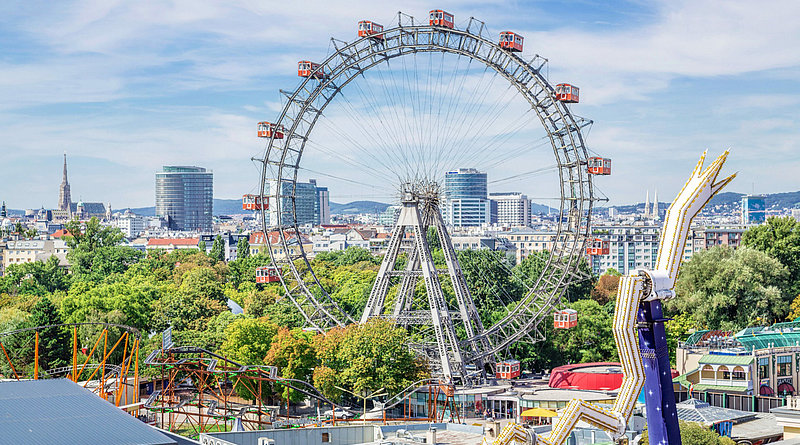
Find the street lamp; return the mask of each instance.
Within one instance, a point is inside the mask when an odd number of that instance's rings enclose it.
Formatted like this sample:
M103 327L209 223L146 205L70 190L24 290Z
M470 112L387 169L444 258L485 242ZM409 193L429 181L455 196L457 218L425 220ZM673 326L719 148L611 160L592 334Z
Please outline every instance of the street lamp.
M334 386L335 388L348 393L358 398L363 400L363 407L362 422L367 422L365 417L366 413L366 406L367 400L376 397L384 396L389 393L379 393L385 389L383 387L379 389L368 395L363 396L354 393L342 387Z

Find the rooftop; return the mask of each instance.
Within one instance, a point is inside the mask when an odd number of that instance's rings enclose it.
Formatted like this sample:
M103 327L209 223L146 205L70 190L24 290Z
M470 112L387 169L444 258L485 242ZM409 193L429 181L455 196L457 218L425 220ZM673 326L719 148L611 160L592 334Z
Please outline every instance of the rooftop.
M18 444L41 444L70 443L88 445L104 445L108 444L129 445L174 445L176 441L168 437L78 385L66 379L36 380L0 382L0 429L3 433L3 442Z

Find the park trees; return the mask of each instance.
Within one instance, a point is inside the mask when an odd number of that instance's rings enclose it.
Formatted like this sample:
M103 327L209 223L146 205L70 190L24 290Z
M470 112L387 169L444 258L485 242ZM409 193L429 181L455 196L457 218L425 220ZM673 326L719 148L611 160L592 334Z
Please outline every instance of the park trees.
M62 326L50 326L38 330L39 336L39 364L42 369L51 369L66 365L69 361L71 354L70 344L67 333ZM50 300L47 296L40 298L32 310L29 318L26 323L26 327L33 327L53 325L58 325L63 323L55 305ZM32 337L36 334L28 333Z
M225 244L221 236L217 235L214 239L212 245L209 256L216 261L225 261Z
M570 308L575 309L578 313L577 325L573 328L565 330L554 330L552 342L555 349L563 362L558 364L591 362L600 361L618 361L616 345L613 339L613 309L600 305L596 300L584 299L569 304Z
M265 361L268 365L275 366L279 369L280 377L299 380L310 382L316 362L316 352L314 346L313 333L303 331L298 328L290 329L281 326L273 338L270 348L266 355ZM305 395L286 386L281 390L281 399L291 403L298 403L304 399Z
M407 335L405 330L395 327L389 320L375 319L363 325L353 324L343 328L335 328L326 335L316 337L317 356L320 362L313 374L314 383L328 398L337 398L342 394L334 387L338 386L357 394L370 393L383 388L390 394L394 394L419 379L427 376L427 366L406 347Z
M721 437L718 433L703 425L693 422L680 421L680 429L681 443L684 445L735 445L735 443L730 437ZM639 443L645 445L649 445L647 430L645 430Z
M683 264L676 286L677 298L668 302L666 306L671 314L679 312L691 314L696 328L734 330L753 325L770 324L784 319L788 313L791 295L784 291L789 272L780 262L761 251L746 247L741 247L735 250L720 245L705 251L695 253L691 260Z
M788 290L794 295L800 294L800 222L791 217L769 217L765 224L750 228L743 234L741 244L761 251L776 259L787 268L789 273Z
M129 247L119 245L125 237L119 229L101 225L97 219L93 217L83 225L80 221L74 220L65 224L65 230L70 234L63 238L69 248L67 256L70 263L73 276L79 279L87 279L97 282L114 273L122 273L132 264L136 262L143 256L142 252Z

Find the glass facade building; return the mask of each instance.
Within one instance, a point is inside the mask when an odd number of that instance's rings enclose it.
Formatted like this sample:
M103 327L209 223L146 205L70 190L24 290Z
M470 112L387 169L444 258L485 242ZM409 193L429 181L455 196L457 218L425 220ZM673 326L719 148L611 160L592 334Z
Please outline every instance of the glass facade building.
M766 222L766 202L765 204L766 197L763 195L746 195L742 197L742 224L758 224Z
M444 191L444 205L442 209L443 216L447 224L453 226L480 226L489 223L491 206L487 196L487 174L471 168L447 172L445 176Z
M162 171L156 173L155 195L156 205L156 215L167 219L168 227L173 230L195 230L205 232L212 232L213 190L213 173L208 171L204 168L192 166L164 166Z
M315 224L319 209L318 189L315 183L307 182L296 182L295 199L297 222L299 226L310 224ZM291 225L293 222L292 209L292 203L293 183L286 181L281 183L281 211L282 215L280 219L278 217L277 206L270 205L269 211L267 213L267 224L274 225L280 220L283 225ZM270 200L274 200L277 189L277 181L270 181Z

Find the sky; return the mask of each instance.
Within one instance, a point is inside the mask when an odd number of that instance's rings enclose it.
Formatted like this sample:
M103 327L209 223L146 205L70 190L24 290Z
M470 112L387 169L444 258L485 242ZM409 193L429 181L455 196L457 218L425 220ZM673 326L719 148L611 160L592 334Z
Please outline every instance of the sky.
M280 91L298 87L297 60L324 60L331 51L331 37L352 42L358 20L371 19L389 26L397 21L398 3L361 0L257 1L10 1L0 2L0 159L4 168L0 196L11 208L56 207L63 154L67 152L73 200L111 203L113 208L154 206L154 173L164 165L196 165L213 169L216 198L236 198L257 188L261 173L251 158L264 155L264 142L255 137L255 123L276 118L283 107ZM510 29L525 36L525 58L537 53L547 58L547 78L553 83L568 82L581 87L581 102L570 106L572 112L595 122L585 136L589 150L613 159L613 175L596 179L596 187L614 206L642 201L647 189L665 202L679 190L703 149L713 155L731 149L725 172L740 172L729 191L768 193L799 190L800 26L800 1L748 1L438 1L434 4L412 0L402 2L402 11L423 21L431 8L442 8L456 15L456 27L464 28L471 16L486 22L486 36ZM302 174L330 187L333 202L385 198L396 183L337 159L366 160L372 147L365 141L361 153L353 145L369 128L361 117L380 107L385 118L414 105L379 97L390 91L375 73L349 91L352 102L337 101L314 132ZM488 169L490 191L521 191L543 199L555 196L555 172L529 175L504 183L503 178L545 169L554 162L536 143L542 132L526 122L503 139L502 134L475 136L456 131L453 145L503 142L506 151L529 143L530 152ZM489 106L497 102L506 113L519 113L520 98L501 99L506 86L491 84L483 110L463 117L464 123L493 119L514 124ZM459 100L468 104L470 91L481 91L481 70L465 71ZM479 167L492 159L484 153L479 158L458 160L466 167ZM429 131L436 123L417 117L421 131ZM449 59L441 61L445 71L460 74ZM419 59L433 67L438 59ZM439 99L450 90L439 89Z

